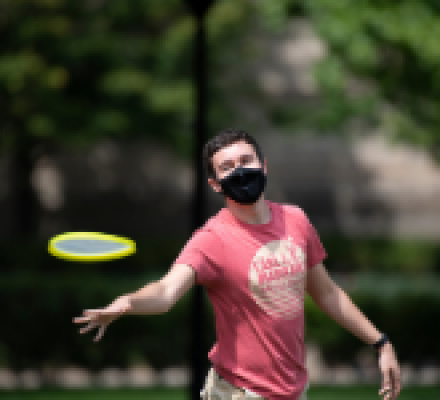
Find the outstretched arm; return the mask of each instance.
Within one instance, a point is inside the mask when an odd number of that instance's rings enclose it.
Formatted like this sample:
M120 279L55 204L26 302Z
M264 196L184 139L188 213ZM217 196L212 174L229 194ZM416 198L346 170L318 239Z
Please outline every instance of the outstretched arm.
M131 306L127 314L139 314L143 315L158 314L166 312L192 287L195 282L196 274L195 270L188 265L182 264L174 264L166 275L159 281L148 284L134 293L128 295Z
M381 334L378 330L353 303L344 291L331 279L322 263L320 263L307 271L307 291L317 305L327 314L339 324L366 343L370 345L374 344L381 338ZM400 391L400 374L398 362L392 345L388 342L380 349L379 364L383 377L381 390L379 394L384 396L384 400L392 399L396 399Z
M117 298L110 304L106 307L98 309L84 310L83 315L73 319L74 323L88 323L80 329L80 333L85 333L93 329L98 328L98 332L94 340L97 341L101 339L108 325L122 315L127 314L150 315L163 313L169 310L192 286L195 282L196 278L196 273L194 269L188 265L182 264L174 264L166 275L159 281L150 283L135 292L123 295Z

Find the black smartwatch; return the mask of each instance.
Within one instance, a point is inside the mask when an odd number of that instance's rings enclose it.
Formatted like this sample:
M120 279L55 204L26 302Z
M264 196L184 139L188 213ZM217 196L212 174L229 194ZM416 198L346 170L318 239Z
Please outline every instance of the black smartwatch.
M375 343L371 346L375 349L374 350L378 351L382 348L385 343L389 342L389 340L388 336L384 333L382 333L381 336L381 338Z

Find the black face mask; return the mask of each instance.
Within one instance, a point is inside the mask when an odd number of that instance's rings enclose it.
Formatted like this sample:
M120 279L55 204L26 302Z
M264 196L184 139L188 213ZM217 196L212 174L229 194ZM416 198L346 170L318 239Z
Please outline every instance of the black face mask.
M219 181L223 192L223 194L240 204L253 204L259 199L264 190L266 183L266 177L262 169L258 168L244 168L239 166L230 174Z

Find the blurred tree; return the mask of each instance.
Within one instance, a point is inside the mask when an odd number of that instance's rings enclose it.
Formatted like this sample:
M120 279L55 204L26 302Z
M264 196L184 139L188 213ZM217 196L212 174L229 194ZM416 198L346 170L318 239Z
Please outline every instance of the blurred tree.
M0 0L0 32L2 39L0 46L0 98L3 104L0 116L0 127L2 132L1 149L10 146L17 135L66 140L78 143L87 143L103 135L120 138L148 135L169 143L181 152L187 153L193 148L190 141L194 92L192 81L192 39L195 28L194 19L188 14L183 1L135 0L128 2L122 0L73 2L65 0L26 0L16 1ZM246 16L247 1L224 1L210 13L209 44L220 50L223 42Z
M278 110L278 121L287 124L307 123L325 131L334 131L355 116L361 115L387 133L425 148L438 158L440 157L440 79L440 47L437 42L440 32L440 3L435 0L408 0L383 2L374 0L349 1L315 0L283 0L275 2L258 2L260 12L269 27L280 29L291 16L302 16L310 20L328 46L327 55L315 71L322 93L319 110L312 104L300 104L296 110Z
M18 182L15 188L17 219L24 219L16 228L25 236L32 232L32 211L37 205L28 184L35 159L45 153L50 143L86 145L103 136L122 140L143 136L149 136L170 146L182 155L190 155L193 149L192 132L194 101L194 90L192 78L192 40L195 30L194 20L181 0L160 1L156 0L109 1L27 0L16 1L0 0L0 34L2 38L0 46L0 151L12 151L14 182ZM209 42L218 52L235 27L241 28L238 22L246 18L247 1L224 1L210 13Z
M120 140L148 136L170 145L178 154L189 155L192 151L192 134L194 89L192 81L192 40L195 30L194 19L186 12L184 0L93 0L81 1L59 0L0 0L0 152L13 151L14 186L18 233L28 237L35 228L33 211L37 205L29 184L31 172L36 159L47 150L50 143L87 145L104 136ZM303 17L311 21L328 46L327 56L315 71L322 91L316 103L303 103L280 110L282 124L310 124L322 131L335 131L354 116L362 115L415 143L423 145L438 155L440 88L440 48L437 44L439 30L440 7L435 0L407 0L383 2L372 0L305 0L254 1L250 0L218 0L206 18L210 61L209 79L210 107L207 123L208 134L225 123L231 111L223 101L222 87L216 78L226 69L232 74L243 59L253 52L254 48L238 54L233 44L257 22L271 29L282 30L292 17ZM426 248L416 247L413 252L417 261ZM352 259L378 245L373 244L352 255ZM387 263L396 264L384 249ZM436 257L432 249L426 263ZM408 252L398 254L408 260ZM366 265L375 264L361 259Z
M15 147L19 135L33 140L21 140L22 154L26 154L24 143L55 141L89 143L96 138L107 136L122 139L148 135L168 144L182 154L191 155L191 143L194 90L191 79L191 48L195 25L182 0L159 1L155 0L99 0L76 2L64 0L0 0L0 151ZM311 124L324 131L333 130L360 113L410 141L425 146L435 153L439 152L440 138L437 127L440 122L439 106L440 76L437 68L440 62L440 52L437 40L440 23L440 8L435 0L420 1L412 0L385 3L372 0L361 0L357 2L323 0L262 2L222 0L217 2L208 15L207 30L212 58L210 76L216 76L225 63L218 62L239 36L239 32L248 32L251 25L258 21L273 29L282 29L292 16L309 18L329 46L328 54L315 72L323 93L319 100L324 106L316 107L316 103L305 103L276 110L277 122L288 126L292 124ZM209 132L221 126L230 114L219 85L212 79L209 88L212 101L207 123ZM228 54L229 63L240 61Z

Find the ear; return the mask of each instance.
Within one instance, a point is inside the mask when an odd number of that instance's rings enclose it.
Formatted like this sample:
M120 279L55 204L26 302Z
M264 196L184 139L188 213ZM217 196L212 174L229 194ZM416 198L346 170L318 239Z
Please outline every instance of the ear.
M222 191L221 186L216 180L212 178L208 178L208 183L215 192L220 193Z
M268 159L264 158L263 170L265 175L267 175L267 160Z

